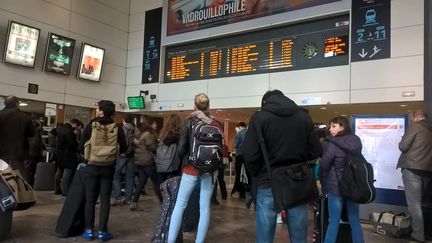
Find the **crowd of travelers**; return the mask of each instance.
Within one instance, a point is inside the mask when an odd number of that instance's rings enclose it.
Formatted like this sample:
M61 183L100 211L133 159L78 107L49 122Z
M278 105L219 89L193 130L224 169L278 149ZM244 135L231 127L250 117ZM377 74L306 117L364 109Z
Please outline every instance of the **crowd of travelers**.
M10 96L5 99L5 108L0 111L0 158L22 174L29 184L33 185L36 165L41 159L41 150L48 150L56 164L55 185L55 194L61 194L67 197L76 171L80 164L84 164L85 189L84 226L82 237L87 240L98 238L103 241L114 238L108 229L110 207L127 205L130 211L140 210L139 199L149 178L152 182L154 191L161 206L161 216L167 217L166 224L158 226L163 234L154 237L163 237L161 242L175 243L181 238L183 216L191 198L199 202L199 219L197 223L196 242L205 242L211 215L211 205L218 205L217 192L219 184L222 200L227 200L227 191L224 179L226 165L233 160L235 164L235 181L230 195L238 194L248 208L254 203L256 212L256 242L261 243L273 242L275 233L277 213L274 208L277 198L273 182L278 178L272 177L274 170L284 166L319 161L322 190L327 199L328 215L328 226L323 234L325 243L336 242L342 212L345 207L351 228L352 242L359 243L364 242L359 213L359 204L343 196L338 188L344 171L347 154L361 154L362 142L353 132L348 119L342 115L329 120L327 135L320 138L308 112L278 90L267 91L262 98L261 107L250 119L248 124L241 122L236 126L236 134L232 146L236 150L229 154L223 125L211 114L209 97L202 92L194 97L194 111L183 121L177 114L169 115L159 133L156 122L146 115L140 119L129 113L124 114L122 124L116 124L113 118L115 106L112 101L102 100L97 103L96 117L85 125L75 118L50 131L45 149L41 143L41 125L19 109L18 97ZM402 153L398 166L402 172L409 212L413 219L412 239L424 243L423 217L421 210L421 187L432 176L432 125L424 112L417 112L411 115L412 121L399 146ZM295 205L284 208L290 241L294 243L306 243L308 231L308 213L311 201L303 201ZM172 200L172 208L166 208L161 184L175 182L173 178L177 178L175 187L177 194ZM95 206L99 202L99 225L95 228ZM193 197L196 188L199 196Z

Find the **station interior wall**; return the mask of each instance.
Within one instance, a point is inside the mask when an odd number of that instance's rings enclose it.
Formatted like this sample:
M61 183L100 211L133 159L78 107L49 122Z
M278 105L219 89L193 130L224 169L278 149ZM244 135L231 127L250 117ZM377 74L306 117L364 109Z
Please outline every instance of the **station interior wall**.
M144 34L145 11L160 7L168 1L156 0L128 0L124 1L110 0L38 0L26 1L0 0L0 47L4 46L9 19L36 27L41 29L35 69L1 63L0 95L14 94L20 97L35 100L86 107L93 107L94 103L101 99L110 99L125 108L126 96L138 96L140 90L149 90L149 94L157 94L157 99L153 103L146 97L146 111L173 110L193 110L193 96L200 92L207 92L211 99L211 107L217 109L230 108L259 107L262 95L269 89L279 89L299 104L302 98L320 98L322 104L346 104L380 102L415 101L423 101L424 11L424 0L391 0L391 58L371 61L350 63L350 65L273 73L165 84L161 83L141 84ZM167 37L163 28L162 46L164 46L248 30L295 22L349 12L351 7L351 0L342 0L328 4L280 14L268 17ZM42 72L43 60L48 32L52 32L70 37L77 40L73 62L70 76ZM82 41L105 48L105 59L100 84L75 78ZM27 83L35 83L39 85L39 95L27 94ZM415 97L402 97L403 91L414 91ZM0 55L3 59L3 48L0 48Z

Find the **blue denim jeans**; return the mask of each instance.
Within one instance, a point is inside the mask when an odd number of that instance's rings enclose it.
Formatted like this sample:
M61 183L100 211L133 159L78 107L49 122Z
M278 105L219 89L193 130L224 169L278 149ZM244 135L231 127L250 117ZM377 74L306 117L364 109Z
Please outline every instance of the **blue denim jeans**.
M134 170L130 167L133 163L133 158L123 157L125 156L120 156L117 161L114 174L113 187L113 195L112 195L116 200L120 200L122 198L121 195L121 181L122 179L123 171L126 170L125 177L126 185L125 200L127 201L131 201L132 199L133 191L134 175L133 171L131 174L128 170Z
M200 215L197 233L196 238L196 243L203 243L205 239L208 229L210 222L210 200L212 195L213 189L213 185L216 179L217 175L217 171L213 173L213 179L211 174L206 174L198 176L194 176L183 173L180 184L176 202L171 218L169 231L168 236L168 243L175 243L176 239L182 223L183 218L183 214L189 200L191 194L198 182L200 182L200 199L199 203L200 211Z
M355 203L345 199L342 197L333 195L333 194L329 192L328 197L329 223L327 229L325 237L325 243L332 243L336 242L342 212L344 204L346 204L347 214L351 227L352 233L352 237L353 243L364 243L362 229L360 224L359 213L359 205Z
M256 202L256 243L273 243L276 225L276 219L277 215L274 209L273 195L271 188L259 188L258 190ZM305 204L292 208L286 210L286 214L288 225L288 229L291 243L307 243L308 217L308 203Z

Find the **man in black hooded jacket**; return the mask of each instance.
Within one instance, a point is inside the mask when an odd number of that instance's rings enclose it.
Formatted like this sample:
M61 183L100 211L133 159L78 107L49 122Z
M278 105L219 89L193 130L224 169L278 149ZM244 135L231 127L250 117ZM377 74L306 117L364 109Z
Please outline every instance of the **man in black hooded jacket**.
M261 111L256 112L252 117L245 138L242 149L247 168L251 174L257 178L258 191L256 205L256 242L273 242L274 235L276 224L276 213L273 209L273 196L271 188L271 182L269 177L258 141L257 128L261 130L264 138L266 147L268 151L269 162L272 169L282 166L308 161L320 157L322 153L322 148L310 117L307 113L296 105L292 100L287 97L279 90L274 90L266 92L262 99ZM308 203L286 210L287 216L290 239L293 243L307 243L308 211Z

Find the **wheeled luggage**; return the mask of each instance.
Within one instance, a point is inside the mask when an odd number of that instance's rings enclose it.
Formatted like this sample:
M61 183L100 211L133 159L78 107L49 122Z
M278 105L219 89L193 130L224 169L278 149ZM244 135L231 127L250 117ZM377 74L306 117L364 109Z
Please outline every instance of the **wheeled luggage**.
M161 191L163 199L160 217L156 230L152 239L152 243L166 243L168 239L168 234L171 217L176 202L181 176L176 176L178 177L173 177L168 179L161 184ZM177 242L181 242L181 233L179 233L177 238Z
M85 169L86 169L84 164L80 164L73 178L73 180L67 196L64 203L62 210L59 216L55 230L55 233L60 237L69 237L77 235L83 233L85 226Z
M47 162L49 163L43 162L42 162L37 163L37 164L35 176L34 189L37 191L54 191L55 187L55 178L56 168L55 163Z
M327 197L320 196L322 197L314 201L314 218L313 241L315 243L324 243L325 235L327 230L329 214L328 213L328 201ZM346 207L344 205L341 216L341 221L339 226L338 235L336 241L338 243L348 243L352 242L351 227L347 217Z

